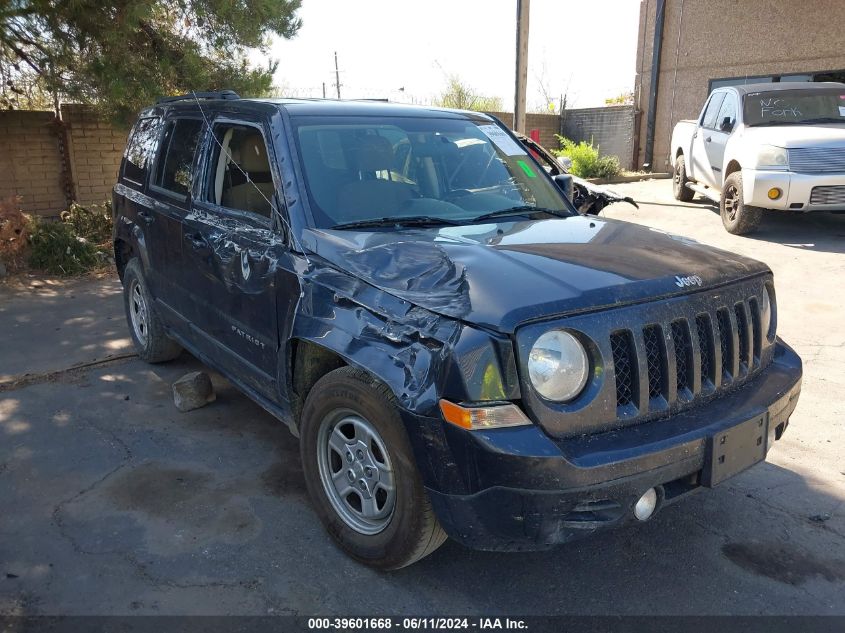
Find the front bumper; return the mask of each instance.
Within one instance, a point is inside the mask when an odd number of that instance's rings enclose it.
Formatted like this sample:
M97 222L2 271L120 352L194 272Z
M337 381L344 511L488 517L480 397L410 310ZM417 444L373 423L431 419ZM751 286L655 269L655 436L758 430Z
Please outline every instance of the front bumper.
M633 519L632 505L648 488L657 487L660 505L700 488L709 438L762 414L768 423L767 451L783 433L800 394L802 362L792 349L779 341L772 364L754 379L733 392L699 407L667 418L613 431L558 440L552 439L536 426L468 432L431 418L405 417L423 480L440 523L451 537L471 548L493 550L542 550Z
M845 204L811 204L811 194L814 187L845 186L845 174L810 174L782 171L771 171L748 169L742 169L744 204L773 210L816 211L845 211ZM768 191L774 187L780 188L784 194L777 200L768 199Z

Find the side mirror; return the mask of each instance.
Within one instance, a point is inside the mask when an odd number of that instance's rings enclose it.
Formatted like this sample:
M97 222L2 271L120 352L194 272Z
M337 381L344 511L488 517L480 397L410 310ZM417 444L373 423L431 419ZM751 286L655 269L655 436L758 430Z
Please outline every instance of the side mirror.
M732 130L734 125L731 117L724 117L720 125L720 130L729 134Z
M564 156L558 156L557 159L558 164L566 171L570 170L572 166L572 161L570 157Z
M567 174L561 174L553 177L553 179L568 200L572 203L574 194L573 187L573 180L571 175Z

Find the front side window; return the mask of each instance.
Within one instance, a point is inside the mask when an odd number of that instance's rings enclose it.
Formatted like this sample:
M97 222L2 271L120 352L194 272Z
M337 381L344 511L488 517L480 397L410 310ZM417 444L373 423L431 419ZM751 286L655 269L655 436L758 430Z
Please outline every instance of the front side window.
M717 117L725 96L725 92L722 92L713 94L708 104L703 117L702 126L706 128L715 129L717 126Z
M153 160L161 128L161 120L155 116L148 118L142 118L136 123L125 151L124 177L133 182L140 185L145 182L147 171Z
M206 193L207 201L226 208L253 213L269 218L271 214L274 187L266 144L260 130L253 126L238 124L221 123L214 125L213 132L215 139L207 182Z
M737 104L736 95L727 92L716 119L717 128L723 131L728 132L732 130L736 122L737 110Z
M744 119L747 126L786 125L794 124L805 125L838 123L845 124L845 91L841 88L810 88L804 89L770 91L747 94L744 98Z
M552 213L568 214L568 208L559 191L530 157L524 147L492 121L429 117L330 117L302 116L293 118L294 134L306 182L315 224L321 228L388 218L428 218L445 224L471 222L486 214L516 210L545 209Z
M203 121L194 119L177 119L167 122L161 144L161 151L153 183L156 186L185 198L191 189L193 164L197 146L201 137Z

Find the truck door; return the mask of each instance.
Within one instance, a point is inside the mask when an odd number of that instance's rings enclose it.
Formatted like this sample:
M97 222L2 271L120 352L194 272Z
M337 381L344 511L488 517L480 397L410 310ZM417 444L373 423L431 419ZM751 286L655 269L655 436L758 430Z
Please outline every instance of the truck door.
M710 163L709 149L716 124L717 116L726 94L723 90L712 94L702 116L699 121L699 126L693 138L692 155L692 172L691 176L695 181L712 187L716 185L713 170Z
M191 214L185 219L183 247L186 254L186 272L190 278L187 290L192 307L190 318L203 351L225 370L238 376L245 384L268 398L277 399L276 374L280 341L278 315L290 312L278 302L295 303L298 297L298 284L286 243L273 224L274 209L279 209L274 175L268 153L270 135L260 122L217 119L212 124L206 147L204 173Z
M709 131L710 141L705 141L705 150L707 154L707 161L711 167L714 187L721 189L724 181L724 158L726 145L736 124L737 118L738 103L737 96L731 92L727 92L718 113L715 123L715 129Z

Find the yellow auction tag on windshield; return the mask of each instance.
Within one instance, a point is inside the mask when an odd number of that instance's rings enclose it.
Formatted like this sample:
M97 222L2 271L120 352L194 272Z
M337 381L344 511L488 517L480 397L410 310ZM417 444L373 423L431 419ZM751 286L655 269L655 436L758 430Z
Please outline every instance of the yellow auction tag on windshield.
M536 174L526 162L522 160L517 160L516 162L526 175L530 178L535 178Z

